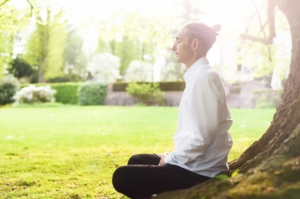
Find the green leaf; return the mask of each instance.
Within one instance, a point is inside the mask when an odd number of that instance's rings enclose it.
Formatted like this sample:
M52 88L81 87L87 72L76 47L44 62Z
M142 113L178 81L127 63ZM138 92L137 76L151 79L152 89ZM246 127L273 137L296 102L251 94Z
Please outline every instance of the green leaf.
M239 171L238 169L234 171L231 176L232 178L238 175Z
M228 176L224 174L220 174L214 177L220 179L222 180L224 180L228 179Z

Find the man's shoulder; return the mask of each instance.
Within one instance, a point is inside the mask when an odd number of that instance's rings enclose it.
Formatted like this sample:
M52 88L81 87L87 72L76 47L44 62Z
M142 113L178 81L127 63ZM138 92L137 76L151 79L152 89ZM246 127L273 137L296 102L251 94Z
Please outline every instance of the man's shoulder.
M218 73L212 66L208 65L206 66L201 70L202 71L194 75L194 77L193 77L195 81L212 80L216 80L220 79L220 77Z

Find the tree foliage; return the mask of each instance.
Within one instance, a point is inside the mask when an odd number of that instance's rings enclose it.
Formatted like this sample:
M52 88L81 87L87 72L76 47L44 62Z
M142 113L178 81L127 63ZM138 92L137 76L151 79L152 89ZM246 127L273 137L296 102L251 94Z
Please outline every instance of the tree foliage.
M84 42L82 38L78 33L77 29L72 27L69 27L68 34L66 41L66 45L64 53L65 65L64 72L68 75L75 75L84 78L86 74L87 59L82 47Z
M12 62L11 66L8 70L9 72L19 79L23 78L27 78L29 81L30 82L37 82L37 70L35 69L29 64L20 57L16 57Z
M0 31L0 78L3 74L5 69L8 68L9 63L12 61L12 57L13 41L13 35L12 35L9 33L2 31Z
M26 51L24 55L24 59L30 64L34 66L38 66L39 76L39 82L43 82L52 78L63 76L64 62L64 51L66 43L67 34L66 29L66 21L62 17L62 12L56 12L51 10L48 6L46 9L46 16L44 20L40 13L36 17L36 28L30 37L26 46Z

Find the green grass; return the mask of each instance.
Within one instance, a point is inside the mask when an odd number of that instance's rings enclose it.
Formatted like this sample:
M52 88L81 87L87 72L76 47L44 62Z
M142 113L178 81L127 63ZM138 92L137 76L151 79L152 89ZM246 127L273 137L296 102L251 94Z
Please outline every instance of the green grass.
M115 192L111 184L111 176L116 167L126 164L130 155L138 153L161 153L173 150L172 136L176 128L177 118L177 108L165 107L95 107L63 106L61 107L12 108L10 107L0 108L0 198L73 198L123 198L120 194ZM243 151L263 134L271 122L275 109L247 109L231 110L234 120L234 124L230 130L233 136L234 144L229 156L229 161L238 157Z

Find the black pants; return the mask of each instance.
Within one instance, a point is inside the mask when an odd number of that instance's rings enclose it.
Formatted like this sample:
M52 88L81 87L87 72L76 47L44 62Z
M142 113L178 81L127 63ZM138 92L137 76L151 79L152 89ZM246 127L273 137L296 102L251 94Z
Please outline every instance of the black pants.
M183 189L191 187L197 184L205 181L211 178L199 175L195 173L182 168L178 166L167 164L163 166L156 166L159 164L160 158L158 155L152 154L138 154L140 155L135 155L130 158L127 166L120 167L114 172L112 181L115 189L119 192L125 195L130 198L135 198L137 199L149 197L154 194L158 194L163 192L170 191L178 189Z

